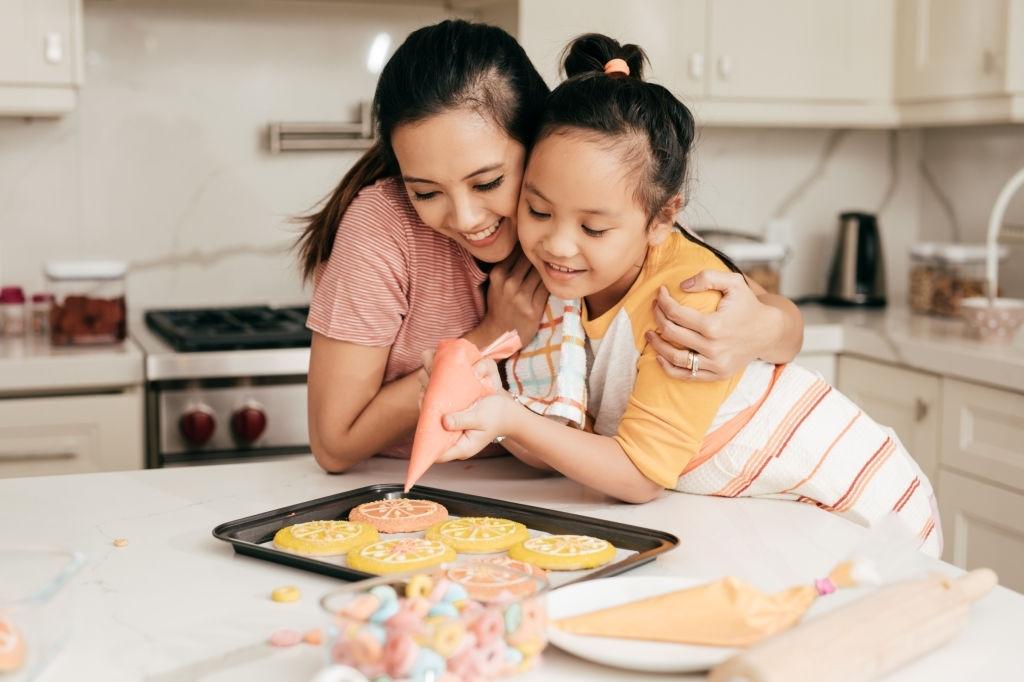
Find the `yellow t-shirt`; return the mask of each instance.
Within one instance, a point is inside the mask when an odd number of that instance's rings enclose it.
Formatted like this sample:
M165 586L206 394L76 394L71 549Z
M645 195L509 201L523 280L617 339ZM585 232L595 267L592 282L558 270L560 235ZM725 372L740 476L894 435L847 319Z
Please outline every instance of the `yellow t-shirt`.
M745 372L738 373L729 379L716 382L692 382L668 377L656 361L657 355L644 338L646 332L657 329L652 304L662 284L678 302L705 313L714 312L722 295L717 291L686 293L678 287L682 281L704 270L729 271L723 262L709 250L674 231L661 244L650 249L638 278L619 303L595 319L590 319L584 305L583 326L588 338L588 411L593 419L595 433L614 437L639 470L650 479L667 488L673 488L686 465L698 453L703 439L713 424L740 406L722 410L729 396L740 383Z

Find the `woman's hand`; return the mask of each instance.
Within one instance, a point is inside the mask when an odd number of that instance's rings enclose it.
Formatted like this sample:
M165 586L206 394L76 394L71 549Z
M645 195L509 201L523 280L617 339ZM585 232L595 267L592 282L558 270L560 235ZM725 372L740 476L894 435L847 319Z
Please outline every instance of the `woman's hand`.
M482 348L508 330L516 330L523 343L527 344L536 334L549 294L538 273L518 247L509 257L494 266L490 272L485 316L480 326L484 337L478 345Z
M648 340L659 356L658 360L664 371L673 378L714 381L726 379L742 369L753 360L774 355L781 338L786 336L787 317L779 307L762 303L758 297L759 293L751 288L741 274L706 270L680 285L685 290L691 292L713 289L724 293L715 313L705 314L676 302L664 287L659 290L655 303L656 333L648 333ZM699 355L699 371L692 375L689 368L689 351ZM800 314L793 305L786 301L798 318ZM802 323L798 335L802 340Z

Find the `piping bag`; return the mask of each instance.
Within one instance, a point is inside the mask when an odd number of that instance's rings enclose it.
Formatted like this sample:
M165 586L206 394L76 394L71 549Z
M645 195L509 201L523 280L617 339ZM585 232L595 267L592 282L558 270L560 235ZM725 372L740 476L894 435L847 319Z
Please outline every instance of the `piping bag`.
M731 577L621 605L554 621L554 627L574 634L725 647L745 647L794 626L818 597L832 593L837 589L876 581L871 563L848 561L837 565L826 578L775 593L765 593L745 582Z
M438 344L429 381L425 391L413 443L404 490L408 491L440 456L457 442L463 432L446 430L443 425L443 416L467 409L479 399L496 392L489 379L475 376L474 365L483 358L502 359L509 357L522 347L518 333L514 330L506 332L481 351L471 342L462 338L441 340Z

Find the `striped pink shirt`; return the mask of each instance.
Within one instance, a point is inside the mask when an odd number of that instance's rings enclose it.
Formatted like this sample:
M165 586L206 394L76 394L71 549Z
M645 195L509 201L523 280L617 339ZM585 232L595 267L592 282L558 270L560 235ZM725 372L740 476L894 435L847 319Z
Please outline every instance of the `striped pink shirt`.
M385 384L420 368L422 350L434 348L441 339L461 336L478 326L483 316L485 303L481 285L488 277L464 248L424 224L413 209L400 178L387 178L363 189L353 201L342 219L329 260L317 272L307 327L330 338L368 346L391 346L384 377Z

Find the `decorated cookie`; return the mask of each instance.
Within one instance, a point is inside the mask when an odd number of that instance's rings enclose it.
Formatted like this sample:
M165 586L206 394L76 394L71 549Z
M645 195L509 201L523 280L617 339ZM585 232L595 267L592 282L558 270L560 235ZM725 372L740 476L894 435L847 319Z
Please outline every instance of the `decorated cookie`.
M456 559L456 553L451 547L437 540L417 538L399 538L380 541L354 549L347 554L347 562L349 567L370 573L381 574L425 568Z
M448 569L445 574L448 580L463 586L470 597L483 602L502 601L527 596L534 593L543 582L536 580L546 578L546 571L533 565L504 556L475 558L459 564Z
M430 539L441 540L460 553L486 553L504 551L528 538L529 534L527 529L523 524L506 519L489 517L463 517L445 521L429 528L425 536Z
M25 641L17 628L10 621L0 617L0 675L16 671L24 665L26 657L26 646Z
M608 563L615 557L616 548L605 540L583 535L551 535L531 538L512 548L508 553L511 558L527 562L541 568L553 570L574 570L592 568Z
M448 513L445 507L432 501L404 498L386 499L362 504L352 509L348 516L350 521L364 523L372 526L382 533L396 533L421 531L448 518Z
M376 528L365 524L339 520L325 520L296 524L280 529L274 536L274 546L300 554L322 556L342 555L355 547L375 541L379 538Z

